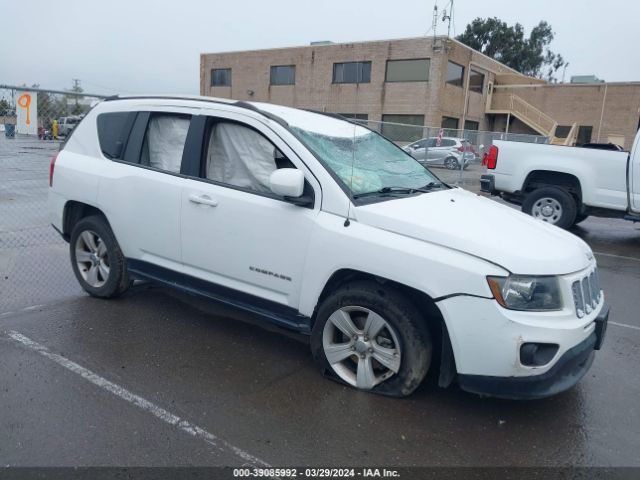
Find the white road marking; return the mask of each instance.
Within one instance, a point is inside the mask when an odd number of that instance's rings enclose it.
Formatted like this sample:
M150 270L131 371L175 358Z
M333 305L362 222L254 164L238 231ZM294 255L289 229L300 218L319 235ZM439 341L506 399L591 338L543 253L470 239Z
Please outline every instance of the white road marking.
M225 453L231 453L240 458L249 465L261 467L269 467L270 465L245 451L233 445L200 427L191 423L143 398L60 355L51 352L44 346L15 331L11 331L8 335L11 339L34 351L76 374L95 385L107 391L149 413L161 420L193 436L201 439Z
M592 252L596 255L608 257L617 258L628 260L630 260L640 262L640 258L619 255L606 253L598 252Z
M623 327L640 331L640 327L632 325L624 324L616 322L610 321L608 323L616 326Z
M0 318L2 317L11 315L26 311L29 311L40 308L46 306L42 304L43 305L34 305L26 307L23 308L16 311L11 311L0 313Z

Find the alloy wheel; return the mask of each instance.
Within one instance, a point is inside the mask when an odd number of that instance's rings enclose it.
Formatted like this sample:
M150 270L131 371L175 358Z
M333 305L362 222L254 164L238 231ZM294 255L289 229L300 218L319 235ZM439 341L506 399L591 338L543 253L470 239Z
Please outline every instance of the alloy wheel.
M345 306L336 311L328 318L323 330L323 347L325 356L334 371L342 380L355 387L368 390L383 382L398 372L401 364L401 346L393 327L380 315L364 307L354 306Z
M92 287L97 288L101 287L107 282L110 271L110 266L108 253L106 245L99 235L94 232L89 230L85 230L77 237L75 248L75 259L78 270L85 282Z

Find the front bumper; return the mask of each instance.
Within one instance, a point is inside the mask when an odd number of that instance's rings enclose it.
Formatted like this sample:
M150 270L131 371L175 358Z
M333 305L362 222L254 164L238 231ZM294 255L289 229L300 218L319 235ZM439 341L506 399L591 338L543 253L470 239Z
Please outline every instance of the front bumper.
M595 350L599 350L605 336L609 313L609 308L605 305L595 320L595 329L587 338L564 353L549 370L542 374L537 375L513 377L503 377L479 375L458 374L458 383L463 390L474 393L489 396L510 399L535 399L547 397L560 393L574 386L588 371L595 357Z

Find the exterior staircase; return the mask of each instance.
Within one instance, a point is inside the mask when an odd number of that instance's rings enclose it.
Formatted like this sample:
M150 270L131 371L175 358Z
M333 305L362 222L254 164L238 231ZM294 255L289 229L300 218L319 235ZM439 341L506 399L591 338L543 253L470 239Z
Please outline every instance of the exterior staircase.
M487 99L487 103L486 114L502 114L514 116L522 122L540 134L546 136L550 139L550 143L556 145L574 145L577 135L577 124L573 124L566 138L555 137L557 123L553 118L546 114L536 107L515 94L511 93L494 92Z

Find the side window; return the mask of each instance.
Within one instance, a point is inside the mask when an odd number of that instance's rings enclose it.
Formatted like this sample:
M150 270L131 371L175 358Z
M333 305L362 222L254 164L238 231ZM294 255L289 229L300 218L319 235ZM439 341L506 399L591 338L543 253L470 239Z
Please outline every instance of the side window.
M170 172L179 173L181 168L182 156L189 127L191 117L188 115L157 113L151 113L143 141L140 164Z
M437 146L436 145L436 138L431 138L429 139L428 140L426 146L429 148Z
M448 139L443 139L441 145L441 146L446 147L451 147L456 145L456 143L454 140Z
M205 177L210 180L263 193L270 193L269 180L271 173L279 168L296 168L267 138L255 130L239 123L220 121L212 124L209 135L209 139L205 162Z
M97 120L97 128L99 141L101 150L106 157L112 159L121 159L124 153L124 147L127 141L132 126L136 116L136 112L112 112L98 115Z

